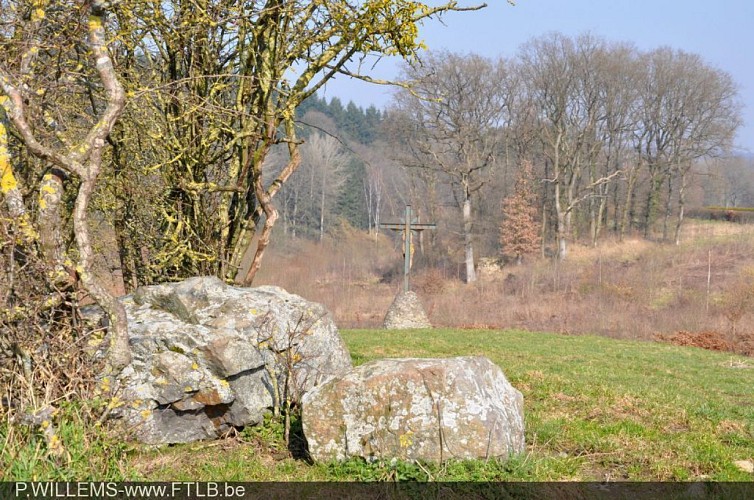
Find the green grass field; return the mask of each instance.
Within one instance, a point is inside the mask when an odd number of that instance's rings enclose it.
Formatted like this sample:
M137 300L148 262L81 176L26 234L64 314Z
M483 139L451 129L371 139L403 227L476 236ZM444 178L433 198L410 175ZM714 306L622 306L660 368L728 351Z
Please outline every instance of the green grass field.
M407 356L434 357L461 355L486 355L501 367L513 385L524 394L525 407L527 454L502 471L510 470L503 478L518 480L754 480L754 476L737 468L733 462L754 459L754 359L648 342L620 341L601 337L560 335L514 331L441 330L406 332L367 331L346 331L345 336L355 362L360 363L374 358Z
M434 329L413 331L349 330L342 332L356 365L383 357L446 357L464 355L484 355L493 360L524 395L527 453L507 461L466 461L441 464L401 463L367 464L358 459L343 463L312 463L292 457L282 440L281 424L270 421L267 426L245 429L232 439L154 449L133 445L110 445L91 442L92 436L70 431L64 436L75 460L65 465L33 457L34 439L28 451L16 453L6 479L80 479L279 481L377 480L546 481L640 481L659 480L754 481L754 474L744 471L736 462L754 461L754 359L700 349L647 342L622 341L592 336L573 336L515 331Z

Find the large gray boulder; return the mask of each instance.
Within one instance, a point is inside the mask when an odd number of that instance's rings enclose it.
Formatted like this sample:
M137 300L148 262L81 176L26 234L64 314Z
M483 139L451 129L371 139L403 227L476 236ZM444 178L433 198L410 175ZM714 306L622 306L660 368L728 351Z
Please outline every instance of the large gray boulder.
M412 291L401 291L395 298L387 312L383 324L384 329L409 329L432 328L420 300L416 293Z
M303 398L303 428L312 458L321 461L362 457L368 460L386 459L421 460L437 462L452 458L473 459L507 456L524 451L523 396L507 380L500 368L484 357L459 357L446 359L387 359L370 362L354 369L346 375L310 390Z
M113 413L123 419L137 440L153 444L186 442L217 437L232 427L258 424L266 411L282 399L286 377L291 372L290 392L293 400L299 400L302 394L329 379L346 373L351 367L350 356L329 314L323 306L288 293L279 287L239 288L227 285L215 277L197 277L178 283L144 287L122 299L127 312L133 360L113 382L122 403Z

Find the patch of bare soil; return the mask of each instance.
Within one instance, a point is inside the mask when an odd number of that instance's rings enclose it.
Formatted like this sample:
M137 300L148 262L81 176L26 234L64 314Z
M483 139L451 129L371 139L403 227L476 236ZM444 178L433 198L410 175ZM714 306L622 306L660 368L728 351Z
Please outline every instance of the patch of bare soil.
M670 335L658 335L657 340L680 346L692 346L714 351L732 352L748 356L754 356L754 335L738 335L734 342L729 341L726 336L718 332L710 331L698 332L679 331Z
M689 346L698 347L709 350L718 351L733 351L733 345L725 339L721 333L711 331L694 333L685 331L679 331L665 338L669 343L680 346Z

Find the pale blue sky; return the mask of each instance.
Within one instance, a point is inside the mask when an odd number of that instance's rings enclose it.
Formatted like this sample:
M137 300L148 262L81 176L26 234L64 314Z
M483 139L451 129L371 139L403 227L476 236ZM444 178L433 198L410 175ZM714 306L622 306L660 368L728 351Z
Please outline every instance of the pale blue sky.
M490 57L496 56L513 57L521 45L530 39L554 31L574 36L588 31L609 40L633 42L640 50L666 46L699 54L708 64L728 72L738 85L745 123L738 133L736 144L740 151L754 153L754 0L610 0L518 0L513 7L504 0L487 0L489 7L477 12L455 13L445 16L443 25L436 20L427 22L420 34L430 49L443 49L463 53L473 52ZM336 96L345 102L352 100L363 108L373 104L382 109L389 101L391 91L383 87L364 84L342 77L328 85L324 95L329 98ZM398 72L398 62L383 59L370 74L384 78L394 78ZM472 5L468 0L461 0L462 5Z

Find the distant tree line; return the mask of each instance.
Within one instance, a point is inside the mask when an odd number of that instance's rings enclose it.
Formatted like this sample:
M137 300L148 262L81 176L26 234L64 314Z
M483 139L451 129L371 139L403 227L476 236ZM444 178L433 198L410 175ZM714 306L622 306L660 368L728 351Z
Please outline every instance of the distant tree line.
M627 44L613 43L588 35L571 38L556 33L535 39L523 46L513 60L485 60L476 56L433 54L431 66L406 68L407 80L421 81L419 94L402 91L388 117L404 149L403 164L415 171L423 171L426 189L444 186L444 200L467 201L474 188L479 191L474 209L478 219L495 216L501 199L510 193L512 173L527 161L535 166L543 241L553 241L556 256L566 258L568 242L586 236L593 244L607 227L622 238L628 231L678 242L691 187L701 185L711 194L713 182L692 182L707 170L704 161L724 161L741 121L736 86L728 74L705 63L698 55L665 48L642 52ZM481 81L493 74L496 83ZM487 122L485 129L474 128Z
M341 153L350 158L338 172L339 185L333 185L330 224L342 219L359 228L374 230L385 214L399 217L402 203L413 203L421 217L442 223L442 230L428 236L426 248L429 255L463 264L467 280L474 281L475 245L486 255L506 254L506 228L503 204L512 193L522 165L532 165L531 203L538 207L527 234L536 226L541 250L566 259L569 241L586 240L594 244L606 230L620 238L631 233L678 243L688 204L746 204L754 201L754 170L751 159L731 155L735 133L741 122L736 86L728 74L707 64L697 55L667 48L642 51L627 43L613 43L587 34L573 38L552 34L529 41L512 60L493 60L471 54L431 53L422 56L423 65L406 65L403 80L412 87L398 91L392 104L384 113L314 97L305 106L301 123L317 122L316 115L331 120L321 130L340 138ZM314 221L308 233L321 235ZM369 130L360 132L352 124Z

